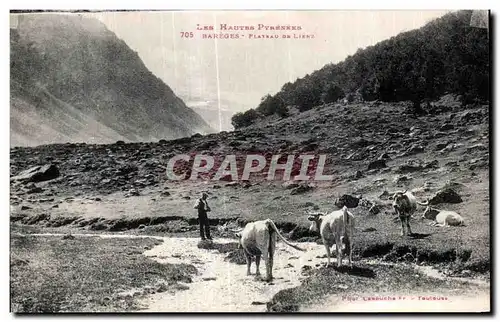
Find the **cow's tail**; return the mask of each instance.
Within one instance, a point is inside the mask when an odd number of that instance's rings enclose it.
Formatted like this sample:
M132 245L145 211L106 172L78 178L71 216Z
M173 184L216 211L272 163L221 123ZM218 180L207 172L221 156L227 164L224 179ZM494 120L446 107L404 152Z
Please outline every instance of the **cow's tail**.
M349 221L348 209L345 205L342 209L343 213L343 218L344 232L347 232L347 229L349 224L348 220Z
M281 235L273 221L270 219L267 220L267 225L270 232L275 232L277 235L284 243L293 248L301 251L305 251L306 250L289 242Z
M344 233L341 239L344 243L347 243L348 241L347 239L351 237L347 235L348 229L348 228L350 224L349 221L348 208L345 206L344 205L342 209L343 213L343 223Z

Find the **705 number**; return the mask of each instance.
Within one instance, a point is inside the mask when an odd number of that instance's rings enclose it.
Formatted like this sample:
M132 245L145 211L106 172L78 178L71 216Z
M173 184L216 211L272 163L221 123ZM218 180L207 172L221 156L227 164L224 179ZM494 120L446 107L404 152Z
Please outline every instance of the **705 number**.
M181 32L181 38L193 38L194 36L193 32Z

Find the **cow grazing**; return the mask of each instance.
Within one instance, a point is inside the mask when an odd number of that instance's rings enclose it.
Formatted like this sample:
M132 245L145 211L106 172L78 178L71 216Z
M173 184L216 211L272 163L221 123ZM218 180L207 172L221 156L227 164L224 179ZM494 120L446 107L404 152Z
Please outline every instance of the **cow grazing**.
M462 216L457 213L453 211L441 210L428 206L424 212L422 218L434 220L431 224L439 227L448 226L465 226L464 220Z
M418 202L413 194L410 191L406 190L402 192L396 192L393 196L393 201L392 206L396 213L399 217L401 222L401 236L405 236L405 227L406 229L406 234L411 236L412 232L410 226L410 219L417 209L417 205L427 206L429 202L425 203Z
M279 232L274 222L270 219L262 220L249 223L244 228L235 234L239 239L239 247L243 248L246 257L247 265L247 275L250 275L250 269L253 257L255 256L256 270L256 275L260 276L259 266L261 257L266 263L266 280L270 282L273 278L272 273L273 262L276 246L277 236L286 244L298 250L305 251L305 250L287 241Z
M328 261L328 267L331 263L331 247L335 244L336 246L337 260L337 266L341 267L343 257L348 254L349 266L352 266L353 234L354 234L355 222L354 217L348 210L345 205L341 210L334 211L328 214L320 213L309 213L308 220L312 222L310 227L310 231L319 232L326 250ZM342 246L346 247L344 253Z

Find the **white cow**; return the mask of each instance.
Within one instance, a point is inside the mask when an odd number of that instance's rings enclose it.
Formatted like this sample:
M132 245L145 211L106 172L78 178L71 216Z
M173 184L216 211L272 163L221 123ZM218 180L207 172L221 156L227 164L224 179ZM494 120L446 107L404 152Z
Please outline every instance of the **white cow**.
M464 220L462 216L455 212L446 210L441 210L428 206L424 212L421 218L430 219L434 221L430 224L438 227L449 226L465 226Z
M268 219L249 223L245 226L246 227L235 234L239 239L239 246L244 249L247 263L247 275L250 275L250 269L253 257L255 256L256 268L256 276L260 276L259 266L261 257L266 263L266 281L270 281L273 279L272 272L273 261L276 247L277 236L286 244L298 250L305 251L305 250L288 242L279 232L274 222L270 219Z
M328 214L320 213L309 213L308 220L312 222L310 227L310 231L319 232L326 250L329 266L331 263L331 253L330 249L334 244L336 245L337 261L337 266L341 267L343 258L347 253L348 255L349 266L352 266L353 234L354 234L355 224L354 216L348 210L345 205L341 210L334 211ZM342 247L343 245L345 249L345 253Z

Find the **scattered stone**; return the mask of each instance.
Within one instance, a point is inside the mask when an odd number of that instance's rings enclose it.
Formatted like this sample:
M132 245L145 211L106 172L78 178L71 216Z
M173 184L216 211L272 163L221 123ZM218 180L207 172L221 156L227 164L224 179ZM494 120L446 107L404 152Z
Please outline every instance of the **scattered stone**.
M338 208L343 208L341 207L346 206L348 208L355 208L358 206L360 199L351 195L343 194L340 198L336 199L335 204Z
M406 155L416 154L424 152L424 148L420 145L413 145L406 151Z
M313 188L314 187L308 184L302 184L297 187L292 189L293 190L289 193L292 195L295 195L304 193L312 190Z
M188 290L189 288L189 287L183 284L177 283L173 285L173 288L177 290Z
M227 187L234 187L239 185L240 184L236 181L231 182L227 183L224 185Z
M22 205L21 208L21 210L28 210L33 209L31 207L24 205Z
M454 128L453 124L447 123L443 124L439 129L441 131L446 131L454 129Z
M67 239L72 240L76 238L74 236L70 234L67 234L63 236L62 239L65 240Z
M376 214L380 213L380 207L378 205L374 205L369 209L369 213L372 215L378 215Z
M382 184L386 182L388 180L384 178L378 178L374 180L373 183L376 184Z
M391 159L389 155L387 153L383 153L379 156L378 160L389 160Z
M168 286L164 283L159 284L156 288L156 292L161 293L162 293L168 290Z
M379 195L379 196L380 199L385 200L383 199L388 199L390 196L389 192L386 190L385 189L381 195Z
M205 281L215 281L216 279L216 277L203 277L202 280Z
M439 168L439 162L438 160L434 160L432 161L431 161L423 165L423 168L426 169L434 169Z
M282 183L282 187L286 189L291 189L299 187L299 184L295 182L289 181Z
M386 168L387 166L386 161L384 159L381 159L373 161L368 164L368 170L379 169Z
M420 171L424 168L422 166L418 164L414 164L406 163L407 164L400 165L397 170L400 173L404 173Z
M53 164L48 164L41 166L36 166L28 169L21 172L17 175L11 178L11 181L34 182L39 182L51 180L56 178L60 176L59 169Z
M446 188L437 192L435 196L430 199L429 202L430 204L434 205L442 203L460 203L463 201L459 194L452 189L450 188Z
M362 232L369 232L376 231L376 229L372 227L369 227L364 229L363 228Z
M310 207L317 208L319 207L312 202L308 201L309 202L306 202L301 206L306 207Z
M449 143L450 142L439 142L441 143L437 143L436 146L435 150L438 151L443 149L447 147Z
M53 202L54 200L54 198L42 198L37 201L40 203Z
M354 177L353 175L354 179L359 179L363 177L364 175L362 171L357 170L354 175Z
M467 148L468 153L469 152L478 151L483 151L488 150L488 147L486 145L479 143L474 145L473 145Z
M413 179L412 177L404 175L398 175L394 177L393 182L397 184L402 183L408 182Z
M25 192L28 194L40 193L44 191L41 187L36 187L36 186L32 188L31 188Z
M267 303L268 302L254 301L250 304L253 305L266 305Z
M309 273L313 268L309 265L305 265L303 266L302 266L301 270L302 274Z

